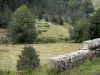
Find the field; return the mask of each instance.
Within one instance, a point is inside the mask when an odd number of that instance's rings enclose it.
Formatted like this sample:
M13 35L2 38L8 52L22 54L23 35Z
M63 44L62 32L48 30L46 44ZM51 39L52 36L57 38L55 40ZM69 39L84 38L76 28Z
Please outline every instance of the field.
M79 49L80 45L81 44L67 43L63 44L65 43L58 43L60 44L56 43L54 44L35 44L30 46L33 46L36 50L39 55L40 55L41 63L42 64L48 63L47 62L48 58L50 57L59 55L68 53ZM18 56L21 52L21 49L22 51L25 45L0 45L0 68L5 69L5 68L8 69L10 68L11 70L15 70L16 62L18 58Z
M36 49L37 52L40 56L41 62L41 66L34 71L31 75L100 75L100 58L97 58L91 61L90 60L86 60L85 63L84 63L81 65L71 70L59 73L51 72L53 71L48 70L47 65L47 61L49 57L55 56L67 53L72 52L79 49L80 48L80 44L72 43L56 43L52 44L29 44L32 46ZM9 70L7 69L13 70L17 69L15 68L16 66L16 62L18 58L18 55L22 52L20 51L24 49L22 48L26 45L0 45L0 69L4 69ZM15 72L11 72L11 74L2 74L5 75L16 75L16 73ZM28 75L30 74L26 74L26 73L23 75Z
M60 37L64 38L69 36L68 31L68 24L64 24L64 26L58 25L59 24L54 24L50 22L47 22L43 20L40 21L36 20L36 29L39 30L43 30L41 31L46 30L46 32L42 32L42 34L39 34L38 38L39 37ZM49 27L44 27L47 26L48 26L49 24ZM65 25L66 27L67 28L64 27Z

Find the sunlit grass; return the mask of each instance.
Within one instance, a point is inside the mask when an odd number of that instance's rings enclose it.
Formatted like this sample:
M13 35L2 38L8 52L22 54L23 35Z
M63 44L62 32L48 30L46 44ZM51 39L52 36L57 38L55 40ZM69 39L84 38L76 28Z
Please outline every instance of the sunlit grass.
M72 52L79 49L80 48L80 44L72 43L53 43L51 44L32 44L30 45L34 47L32 48L35 48L37 52L40 56L41 62L41 64L43 64L47 63L49 57L56 56L64 54L71 52ZM6 68L8 64L8 68L13 69L15 70L16 66L16 62L18 58L18 56L21 52L21 49L22 51L25 45L0 45L0 59L2 63L0 65L1 67L0 68L3 67L3 69ZM5 62L5 63L2 62L6 61ZM6 63L6 67L5 66Z
M95 9L98 10L96 9L100 8L100 0L91 0Z

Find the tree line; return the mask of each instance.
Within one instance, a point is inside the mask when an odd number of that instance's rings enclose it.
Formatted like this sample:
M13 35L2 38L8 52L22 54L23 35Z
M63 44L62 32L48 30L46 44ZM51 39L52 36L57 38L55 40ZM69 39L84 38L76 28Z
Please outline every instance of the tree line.
M93 6L91 2L91 0L0 0L0 27L7 27L8 23L11 19L11 16L14 11L22 5L25 4L29 9L35 17L36 18L40 20L43 18L47 21L49 21L63 25L63 22L75 23L74 22L84 16L85 15L86 15L93 12L94 10Z
M75 41L73 42L79 42L77 43L82 42L83 42L83 41L97 38L100 38L100 9L97 10L97 11L87 16L82 18L76 22L73 26L72 28L71 26L69 33L70 31L71 36L70 34L70 39L73 40Z

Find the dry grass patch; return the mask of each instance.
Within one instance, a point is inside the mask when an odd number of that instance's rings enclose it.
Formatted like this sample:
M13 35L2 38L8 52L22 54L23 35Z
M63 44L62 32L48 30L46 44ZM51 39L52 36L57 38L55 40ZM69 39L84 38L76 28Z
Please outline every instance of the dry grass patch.
M41 62L41 64L43 64L47 63L48 58L50 57L59 55L68 53L79 49L80 45L81 44L69 43L61 43L57 44L59 43L55 43L53 44L31 44L31 46L33 46L37 51L40 56ZM9 62L8 69L10 66L10 69L15 69L16 65L16 62L18 58L19 53L20 54L22 49L23 49L25 45L0 45L0 50L2 50L0 53L0 58L3 58L1 59ZM3 66L5 64L0 64L1 65Z

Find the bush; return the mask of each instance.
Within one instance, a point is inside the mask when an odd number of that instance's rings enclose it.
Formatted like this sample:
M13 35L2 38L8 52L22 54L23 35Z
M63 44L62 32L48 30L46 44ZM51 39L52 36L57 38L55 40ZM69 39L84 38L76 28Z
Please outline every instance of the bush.
M45 43L56 43L57 42L57 38L51 37L47 37L49 38L45 39Z
M44 26L44 27L49 28L51 26L47 24L45 25Z
M41 28L44 27L40 25L36 26Z
M40 61L39 56L33 47L29 46L25 46L24 49L24 51L23 49L21 55L19 55L19 60L17 62L17 71L32 71L33 70L40 65Z
M47 32L47 30L42 30L42 32Z
M42 37L40 38L36 38L38 39L34 42L37 43L54 43L58 42L58 39L54 37Z
M62 17L59 17L59 24L62 25L64 24L63 21Z
M59 38L57 39L59 43L60 42L61 44L61 42L65 42L65 38Z
M38 30L38 34L42 34L42 31L40 30Z
M20 43L22 44L27 43L33 43L33 42L37 37L37 35L35 25L35 21L32 14L24 4L23 6L22 6L15 11L12 16L12 18L9 24L8 29L8 34L11 39L12 42L16 44L17 42L17 44Z
M58 24L58 17L54 15L53 15L51 19L52 22Z
M65 42L68 42L68 37L66 37L65 40Z

